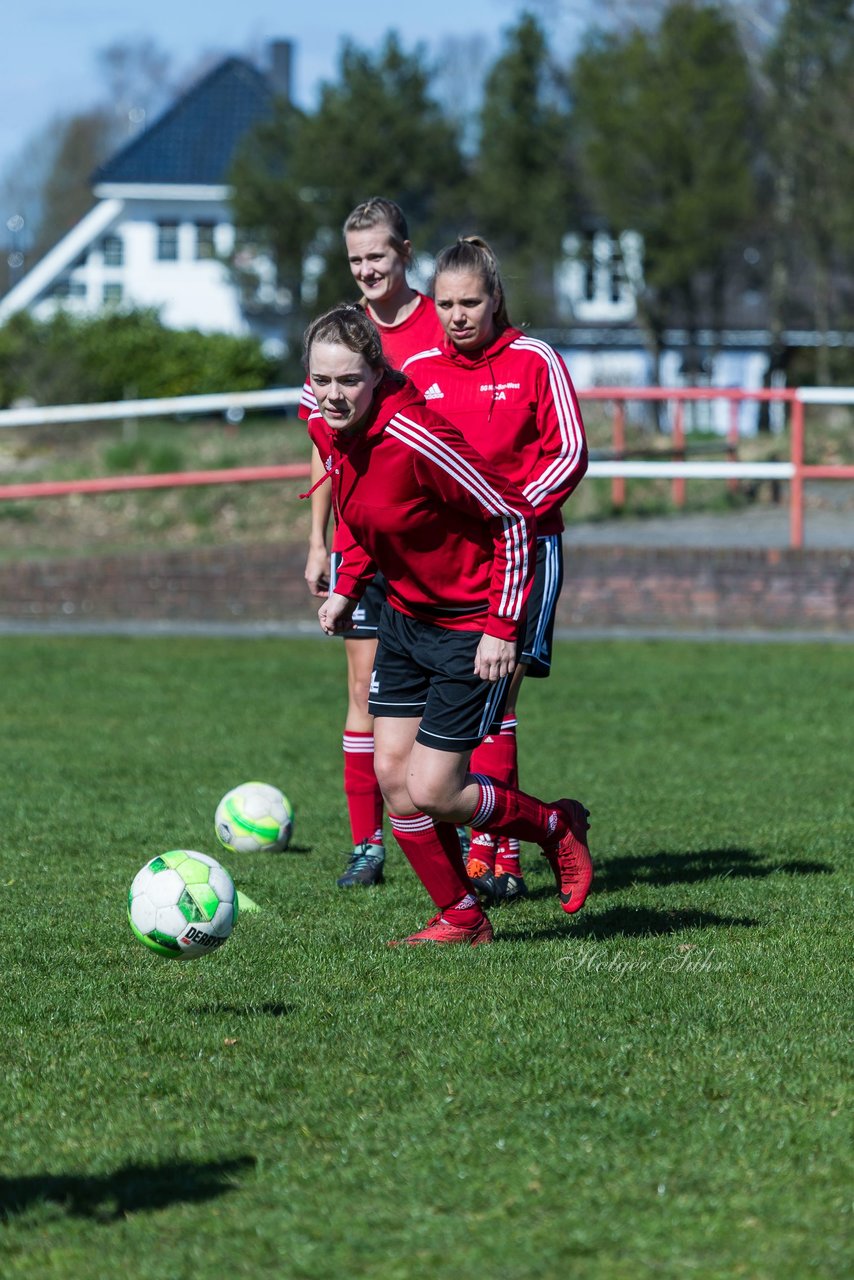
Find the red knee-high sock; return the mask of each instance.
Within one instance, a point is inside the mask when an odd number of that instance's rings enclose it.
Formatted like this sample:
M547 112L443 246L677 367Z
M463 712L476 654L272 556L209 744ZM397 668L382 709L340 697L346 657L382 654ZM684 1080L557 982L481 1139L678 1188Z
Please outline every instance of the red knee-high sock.
M466 872L456 826L447 822L435 823L427 814L420 813L404 816L388 814L395 837L413 869L440 912L459 907L465 918L455 915L454 919L461 924L469 923L467 913L471 913L472 919L479 918L482 912L471 892L471 886ZM465 901L471 897L471 904Z
M518 790L517 720L514 714L503 719L499 733L488 735L472 754L470 770ZM505 836L495 839L496 832L489 836L473 828L472 832L473 856L487 863L491 870L521 876L519 841Z
M519 843L514 836L501 836L501 844L495 852L495 870L501 862L501 873L510 872L511 876L521 876L522 872ZM519 792L519 753L513 750L513 771L507 781ZM516 745L516 721L512 721L513 749ZM511 721L507 717L501 727L502 734L504 731L504 725Z
M507 781L511 787L518 789L519 784L517 740L517 719L515 715L504 718L502 723L500 737L507 740L508 744L507 750L511 758L511 762L509 774Z
M518 772L517 765L516 720L515 716L506 718L502 723L500 732L488 734L472 753L470 767L471 773L488 777L505 784L515 785Z
M515 785L517 773L516 728L517 721L515 716L504 718L499 732L488 734L472 753L470 769L472 773L485 776L507 785ZM491 871L495 869L498 850L493 832L481 829L473 824L472 829L472 851L470 856L484 862Z
M517 877L522 877L522 870L520 856L520 843L518 839L505 836L501 836L496 846L496 862L495 871L497 875L511 874Z
M566 820L561 811L518 789L504 785L482 775L475 775L473 779L479 784L480 793L478 805L470 820L471 825L523 841L529 841L543 847L552 842L558 832L566 827Z
M496 870L500 862L500 874L509 873L519 877L523 876L520 858L520 841L514 837L500 837L500 842L496 852ZM507 780L510 786L519 790L518 754L516 747L517 720L513 717L506 717L502 724L501 735L507 732L513 735L513 765L511 774Z
M383 844L383 799L374 771L374 738L372 733L345 731L343 737L344 769L344 790L347 803L354 846L366 841L376 844Z

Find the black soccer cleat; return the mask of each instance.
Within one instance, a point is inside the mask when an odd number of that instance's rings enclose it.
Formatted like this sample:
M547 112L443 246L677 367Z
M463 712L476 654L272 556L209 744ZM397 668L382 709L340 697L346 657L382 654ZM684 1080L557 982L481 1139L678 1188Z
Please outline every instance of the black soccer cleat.
M495 876L495 904L509 905L528 897L529 891L523 877L507 872Z
M471 884L482 904L488 905L494 905L497 900L496 891L496 881L493 871L482 861L476 857L470 857L466 865L466 871Z
M368 887L381 884L385 881L383 872L385 856L384 846L373 844L366 840L354 847L343 875L336 880L338 887L346 888L359 886Z

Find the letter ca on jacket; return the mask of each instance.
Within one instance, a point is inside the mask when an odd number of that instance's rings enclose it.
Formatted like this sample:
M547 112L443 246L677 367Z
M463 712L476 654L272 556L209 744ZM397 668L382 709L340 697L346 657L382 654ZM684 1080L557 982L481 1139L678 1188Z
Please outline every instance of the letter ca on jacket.
M495 401L507 400L506 392L509 390L518 390L522 385L518 382L507 382L502 384L481 384L480 391L486 393L492 393Z

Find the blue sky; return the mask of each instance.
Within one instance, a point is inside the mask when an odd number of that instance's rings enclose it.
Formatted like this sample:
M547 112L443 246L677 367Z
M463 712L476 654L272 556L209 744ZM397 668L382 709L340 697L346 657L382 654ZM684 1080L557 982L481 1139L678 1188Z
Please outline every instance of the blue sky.
M374 48L390 28L398 31L407 49L424 40L434 50L445 36L469 37L480 33L493 55L500 46L500 35L526 8L540 13L557 41L575 20L553 18L560 11L595 11L595 4L562 4L501 0L372 0L360 6L338 0L288 5L279 0L145 0L139 5L98 0L4 0L0 38L0 177L19 156L23 144L57 116L74 114L104 99L104 85L98 74L96 52L116 42L149 37L172 58L172 71L193 68L209 52L251 54L276 37L295 41L295 99L306 108L314 104L319 83L334 76L341 39L347 36L362 48Z

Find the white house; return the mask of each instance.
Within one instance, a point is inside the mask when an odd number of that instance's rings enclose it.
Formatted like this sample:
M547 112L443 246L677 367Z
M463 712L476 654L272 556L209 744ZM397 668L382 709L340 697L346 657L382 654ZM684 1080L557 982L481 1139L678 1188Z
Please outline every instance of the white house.
M224 60L179 98L163 115L106 162L95 175L93 193L97 202L81 221L0 300L0 323L24 308L39 318L49 315L59 306L78 314L94 314L111 305L155 308L166 326L236 334L259 333L259 321L244 314L239 291L224 260L234 249L234 229L229 203L228 175L238 144L251 128L271 116L275 95L289 96L291 45L283 41L271 45L271 68L266 74L247 61L234 57Z

